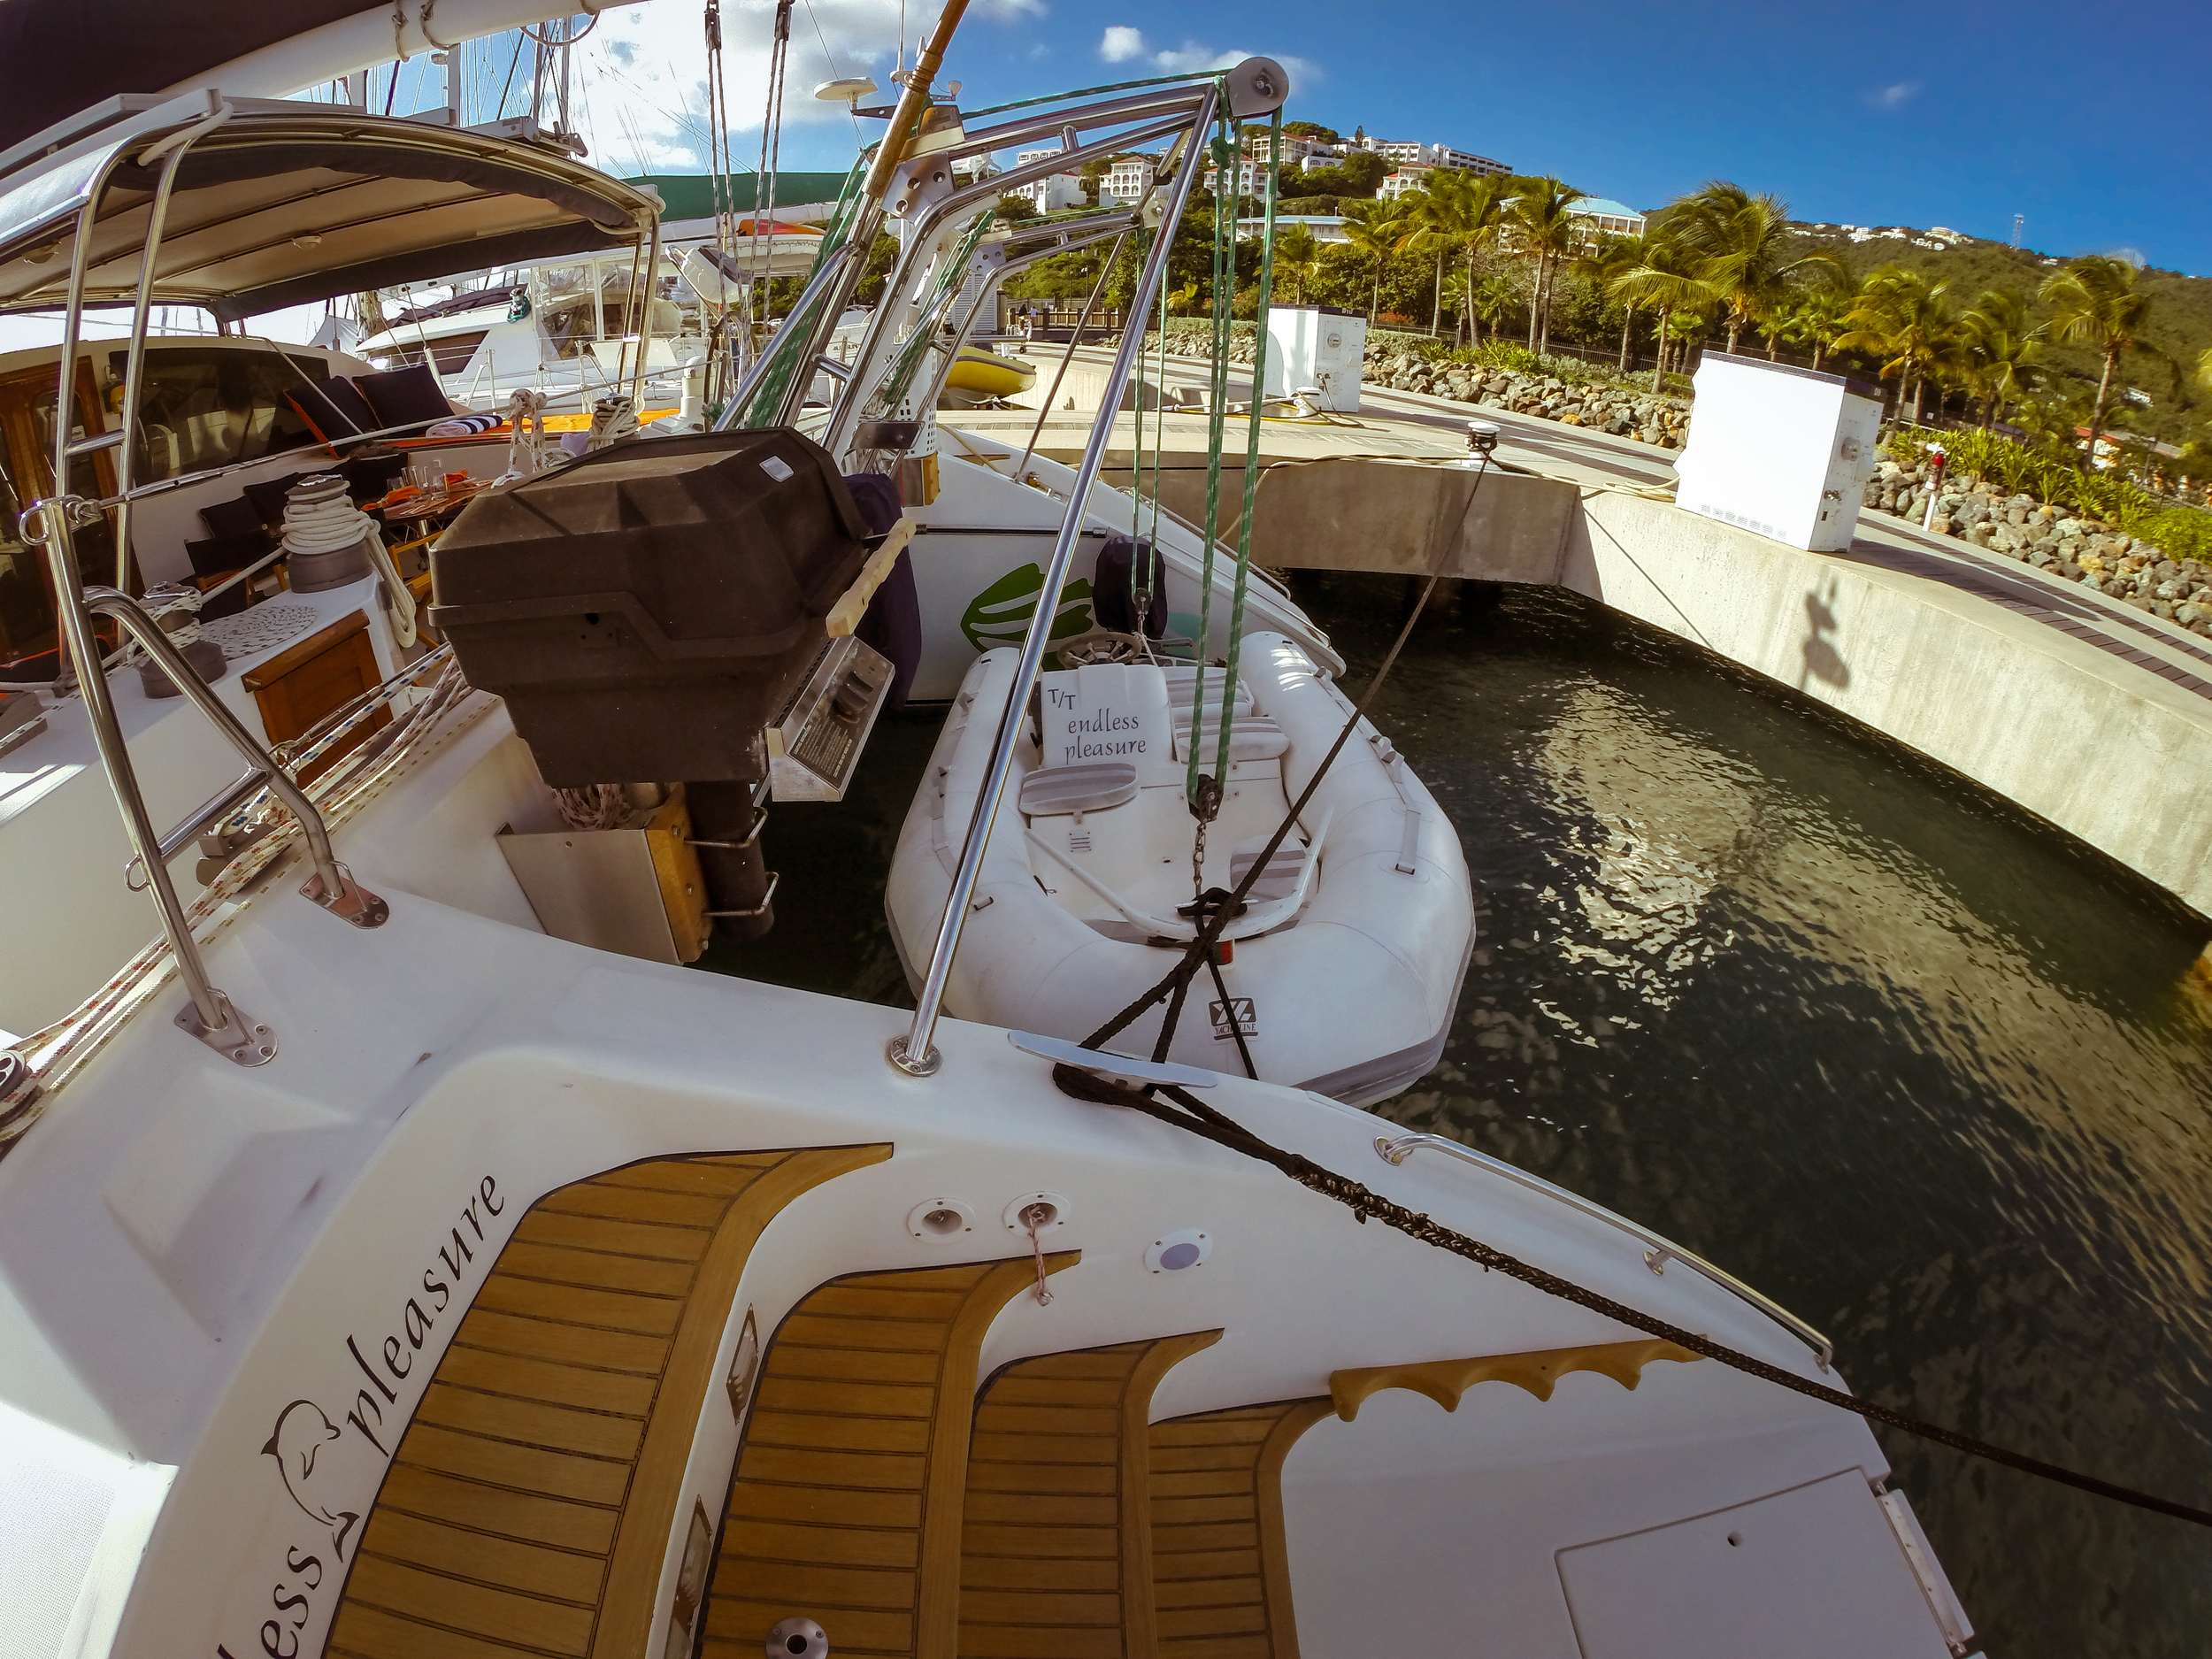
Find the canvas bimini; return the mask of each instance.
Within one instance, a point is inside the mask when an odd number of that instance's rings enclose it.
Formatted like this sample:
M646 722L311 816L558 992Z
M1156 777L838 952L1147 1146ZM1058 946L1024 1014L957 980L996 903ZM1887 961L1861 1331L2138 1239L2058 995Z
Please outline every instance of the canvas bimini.
M856 475L900 443L834 419L818 444L784 421L610 446L478 501L433 557L453 637L399 665L294 752L275 756L122 587L82 587L78 534L140 505L128 370L119 442L75 425L75 374L58 373L50 472L27 506L77 675L37 693L47 729L7 754L0 853L91 913L160 927L29 1020L0 1050L0 1558L14 1648L37 1655L795 1655L1461 1653L1471 1645L1564 1659L1966 1655L1971 1632L1863 1421L1740 1367L1811 1387L1836 1381L1819 1333L1662 1238L1481 1155L1275 1084L689 971L635 941L710 922L686 856L738 850L689 826L688 781L736 787L865 734L880 681L846 632L883 549ZM4 297L75 320L93 288L149 305L347 291L352 270L298 257L359 219L459 271L475 232L649 240L622 188L520 144L200 96L100 115L0 174ZM1044 103L986 133L1003 147L1071 135L1078 152L1164 143L1161 223L1173 225L1224 126L1280 108L1280 68L1256 62L1127 94ZM759 601L746 652L649 585L554 591L513 525L619 526L618 564L680 587L721 551L678 507L713 500L774 557L719 568ZM1040 670L1089 514L1104 415L1084 466L1026 483L968 463L964 504L1041 545L1039 586L1006 682ZM928 219L912 171L951 27L956 3L924 50L853 216L860 248L893 207ZM1286 1181L1260 1148L1348 1174L1376 1214L1462 1230L1581 1287L1565 1295L1353 1217L1321 1178ZM597 925L630 924L628 950L578 942L538 909L509 842L592 872ZM139 723L94 618L119 621L183 691L182 726ZM1329 665L1286 611L1271 657L1247 655L1254 710L1296 721L1270 664ZM104 780L119 815L42 818L42 803ZM956 915L972 904L988 815L956 844ZM56 950L75 912L7 928L10 954ZM646 784L604 793L604 752L630 742ZM632 681L692 718L625 721ZM1160 292L1165 238L1141 263L1135 311ZM471 683L470 657L526 688L509 702ZM1019 734L1010 722L978 793L994 798ZM219 838L193 872L172 816ZM844 261L815 296L825 326L843 311ZM1010 503L1058 504L1043 536ZM111 484L72 465L117 450Z

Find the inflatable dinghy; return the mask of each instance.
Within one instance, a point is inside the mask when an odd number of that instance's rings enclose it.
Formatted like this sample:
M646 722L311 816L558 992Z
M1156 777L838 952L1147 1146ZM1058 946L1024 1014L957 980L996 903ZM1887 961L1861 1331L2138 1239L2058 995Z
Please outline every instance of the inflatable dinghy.
M1104 664L1043 674L995 820L944 1002L956 1017L1080 1041L1169 972L1195 932L1194 894L1241 880L1351 716L1351 705L1298 644L1279 633L1245 637L1224 805L1206 834L1203 869L1194 881L1194 827L1185 793L1194 667ZM1455 830L1386 737L1363 720L1225 931L1225 995L1202 974L1179 1018L1169 1058L1220 1071L1243 1071L1239 1036L1259 1077L1364 1105L1406 1088L1435 1065L1449 1027L1475 936L1470 879ZM910 985L926 966L1017 664L1015 649L984 654L965 679L902 830L891 870L886 909ZM1210 671L1199 731L1202 771L1217 752L1221 671ZM1123 1053L1151 1053L1164 1014L1156 1009L1112 1041Z
M986 347L970 343L962 347L946 373L944 384L949 390L987 399L1010 396L1027 390L1036 382L1036 365L1025 358L999 356Z

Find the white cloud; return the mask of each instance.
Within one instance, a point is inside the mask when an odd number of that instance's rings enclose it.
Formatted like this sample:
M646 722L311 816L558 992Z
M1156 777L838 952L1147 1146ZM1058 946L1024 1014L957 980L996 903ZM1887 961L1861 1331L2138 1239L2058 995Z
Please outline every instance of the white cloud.
M1187 40L1180 49L1163 50L1152 54L1151 60L1164 74L1194 73L1229 67L1252 56L1269 55L1290 73L1294 87L1310 87L1323 79L1319 67L1308 60L1284 54L1260 54L1240 49L1221 51Z
M575 47L571 121L586 138L594 163L617 173L703 170L707 155L706 63L702 19L695 7L667 3L607 11L592 34ZM895 0L809 0L794 13L782 116L787 128L849 124L846 105L814 100L810 89L823 81L866 72L894 95L887 77L904 23L904 62L910 65L934 19L934 8ZM767 87L774 0L738 0L723 7L724 61L735 163L741 171L757 164ZM964 28L979 35L988 24L1044 15L1045 0L975 0ZM956 41L946 71L956 78L964 38ZM871 142L881 129L869 122L861 134Z
M1126 26L1110 26L1105 28L1099 50L1100 56L1109 62L1123 62L1141 57L1147 50L1141 30Z
M1883 111L1893 111L1900 108L1915 97L1922 89L1921 84L1916 82L1901 82L1873 90L1867 95L1867 100L1874 108Z

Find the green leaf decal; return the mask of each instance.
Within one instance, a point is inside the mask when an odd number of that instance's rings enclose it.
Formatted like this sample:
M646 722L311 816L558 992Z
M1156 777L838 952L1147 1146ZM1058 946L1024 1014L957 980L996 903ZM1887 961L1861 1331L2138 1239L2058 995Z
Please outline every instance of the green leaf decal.
M1010 572L977 595L967 607L961 622L962 632L979 652L1002 645L1018 644L1027 633L1043 583L1043 574L1038 564L1031 563ZM1083 634L1091 627L1092 585L1087 579L1074 578L1066 582L1048 638L1057 641Z

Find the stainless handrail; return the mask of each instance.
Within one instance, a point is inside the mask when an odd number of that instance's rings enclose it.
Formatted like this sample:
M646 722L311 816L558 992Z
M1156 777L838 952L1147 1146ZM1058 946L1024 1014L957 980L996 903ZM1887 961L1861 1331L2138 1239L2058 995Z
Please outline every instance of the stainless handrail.
M1663 1274L1668 1261L1680 1262L1774 1320L1812 1348L1821 1371L1830 1370L1834 1344L1823 1333L1729 1273L1652 1230L1503 1161L1439 1134L1415 1133L1396 1137L1377 1136L1373 1144L1379 1156L1394 1166L1402 1165L1413 1152L1425 1149L1439 1151L1562 1203L1582 1215L1626 1233L1647 1247L1643 1259L1655 1274Z
M915 408L935 408L956 356L973 333L977 319L1010 278L1043 261L1125 234L1137 218L1133 212L1108 215L1113 222L1079 233L1071 227L1058 233L1048 246L1003 259L987 273L968 315L947 342L940 342L939 358L926 392L917 392L912 398Z
M1126 329L1104 388L1099 412L1079 465L1000 721L988 770L983 779L910 1031L889 1043L888 1056L894 1065L915 1077L931 1077L942 1063L933 1041L951 965L1011 764L1030 690L1039 673L1095 480L1122 396L1143 345L1142 329ZM1164 277L1174 232L1205 159L1206 145L1189 144L1169 192L1159 231L1144 263L1131 304L1132 316L1146 316ZM1221 92L1209 85L1197 101L1189 131L1202 134L1212 122Z
M127 591L131 551L130 529L134 505L128 497L134 483L142 428L140 411L145 360L145 347L158 255L177 175L184 159L198 139L230 119L233 107L215 95L215 106L204 120L151 146L140 154L140 165L147 165L160 150L168 150L150 210L134 312L134 325L127 351L117 488L124 499L115 507L115 587ZM57 489L66 490L68 485L58 478ZM67 374L73 365L65 365L61 373Z
M1091 159L1102 159L1136 145L1178 134L1193 126L1189 114L1115 135L1046 160L1023 164L974 184L951 190L908 217L905 248L855 354L853 380L833 411L820 442L832 454L845 454L896 341L896 336L914 310L906 299L924 258L936 257L933 249L941 229L959 222L968 211L996 201L1006 191ZM1216 94L1209 86L1205 101L1209 109Z
M322 819L305 795L198 675L151 616L119 588L86 587L76 548L76 529L100 520L100 509L71 491L76 368L93 229L116 171L131 152L122 147L104 161L88 182L76 217L58 363L51 494L33 501L18 519L24 541L42 547L52 580L58 626L134 857L143 872L190 1005L177 1017L178 1025L240 1065L265 1064L276 1053L275 1033L233 1004L209 979L197 942L165 862L164 838L152 826L116 711L93 622L95 613L112 616L293 810L307 840L315 872L302 891L357 926L379 926L389 914L385 902L357 884L334 859ZM141 368L152 292L145 275L160 247L176 169L195 141L228 119L229 108L212 96L208 117L138 153L140 165L169 157L141 245L142 272L134 318L131 373ZM138 413L127 391L119 486L128 495L135 448L129 436ZM117 536L119 559L128 559L127 514Z
M828 252L818 270L787 314L786 327L812 326L808 311L841 273L843 266L860 249L856 239ZM739 413L747 409L780 354L772 340L762 351L739 387L731 395L711 430L721 433L731 429ZM801 379L801 365L795 361L794 380Z

